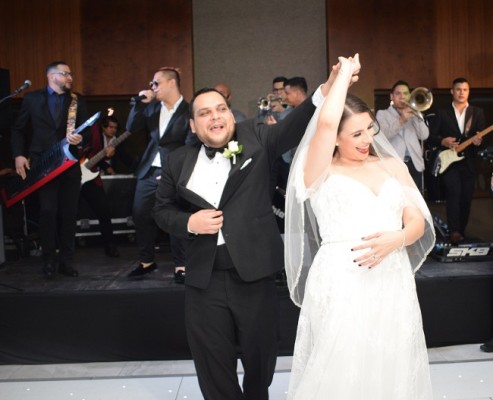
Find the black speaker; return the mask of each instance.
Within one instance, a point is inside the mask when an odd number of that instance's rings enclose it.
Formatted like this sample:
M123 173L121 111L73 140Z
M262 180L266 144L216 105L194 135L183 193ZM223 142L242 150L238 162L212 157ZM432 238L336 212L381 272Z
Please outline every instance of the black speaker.
M13 120L12 117L13 113L11 105L11 100L9 99L0 103L0 169L13 166L13 162L10 149L10 132ZM10 79L9 70L0 68L0 101L10 95Z
M4 242L3 223L3 213L2 206L0 203L0 266L2 266L5 262L5 255Z

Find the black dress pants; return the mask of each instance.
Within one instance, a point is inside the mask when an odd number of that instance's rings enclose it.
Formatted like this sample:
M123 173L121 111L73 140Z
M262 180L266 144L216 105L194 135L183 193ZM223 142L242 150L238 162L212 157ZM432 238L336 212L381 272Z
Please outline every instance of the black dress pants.
M72 262L74 254L77 214L81 175L79 162L77 163L54 179L43 186L38 191L40 207L39 216L39 223L40 241L43 253L44 261L57 262L57 249L59 247L58 262L68 265Z
M461 160L450 165L446 171L440 176L445 188L446 210L448 227L451 232L458 232L465 237L465 229L468 223L474 190L475 176L469 167L466 160Z
M243 282L233 267L226 270L213 270L210 284L207 289L200 289L186 285L185 316L188 339L195 365L201 390L205 400L268 400L268 388L272 381L277 357L279 336L279 302L274 278L267 278L252 282ZM242 389L238 381L237 371L238 348L245 373Z
M161 169L153 167L144 178L137 180L133 206L133 216L136 229L136 239L139 250L139 257L141 262L146 263L150 263L155 261L155 246L158 233L158 227L152 216L152 212L155 202L156 191L159 183L158 177L161 175ZM170 234L170 247L171 253L175 267L180 266L186 266L186 248L189 240L176 237Z

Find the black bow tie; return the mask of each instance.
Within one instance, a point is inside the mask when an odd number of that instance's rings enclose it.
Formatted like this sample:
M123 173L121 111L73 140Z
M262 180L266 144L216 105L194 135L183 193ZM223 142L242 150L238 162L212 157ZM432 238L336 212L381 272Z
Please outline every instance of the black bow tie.
M216 153L220 153L222 154L224 150L223 148L215 148L209 147L204 145L205 151L206 154L208 158L212 160L215 156Z

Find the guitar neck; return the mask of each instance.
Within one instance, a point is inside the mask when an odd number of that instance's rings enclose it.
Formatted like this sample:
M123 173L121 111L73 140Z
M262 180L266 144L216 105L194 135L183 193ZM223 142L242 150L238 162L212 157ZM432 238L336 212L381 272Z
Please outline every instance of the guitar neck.
M472 144L473 138L474 137L471 137L456 147L455 150L458 154L459 153L463 151L471 144ZM493 125L490 126L482 131L481 131L477 134L481 137L483 137L488 134L493 130Z
M101 161L106 155L106 151L107 150L103 149L97 153L86 163L86 168L91 169ZM109 142L108 146L116 147L117 146L127 138L131 133L130 131L126 131L119 136L114 138Z

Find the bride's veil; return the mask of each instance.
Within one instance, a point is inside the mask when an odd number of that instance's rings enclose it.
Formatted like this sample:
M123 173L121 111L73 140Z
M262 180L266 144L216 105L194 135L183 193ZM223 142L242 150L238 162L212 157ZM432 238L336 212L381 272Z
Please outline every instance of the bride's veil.
M307 188L304 183L304 168L308 147L316 131L318 118L322 105L319 105L316 110L307 128L304 136L297 150L292 162L286 190L285 221L285 266L288 285L292 301L300 307L303 301L306 281L310 267L321 242L317 222L310 204L310 198L327 178L329 174L329 167L321 175L311 187ZM390 175L397 179L402 185L408 204L419 209L425 219L425 233L418 241L406 247L409 258L414 273L418 270L433 247L435 240L435 235L432 218L424 199L407 171L407 167L400 159L393 148L384 135L381 133L374 136L372 147L387 169ZM398 162L399 168L393 168Z

